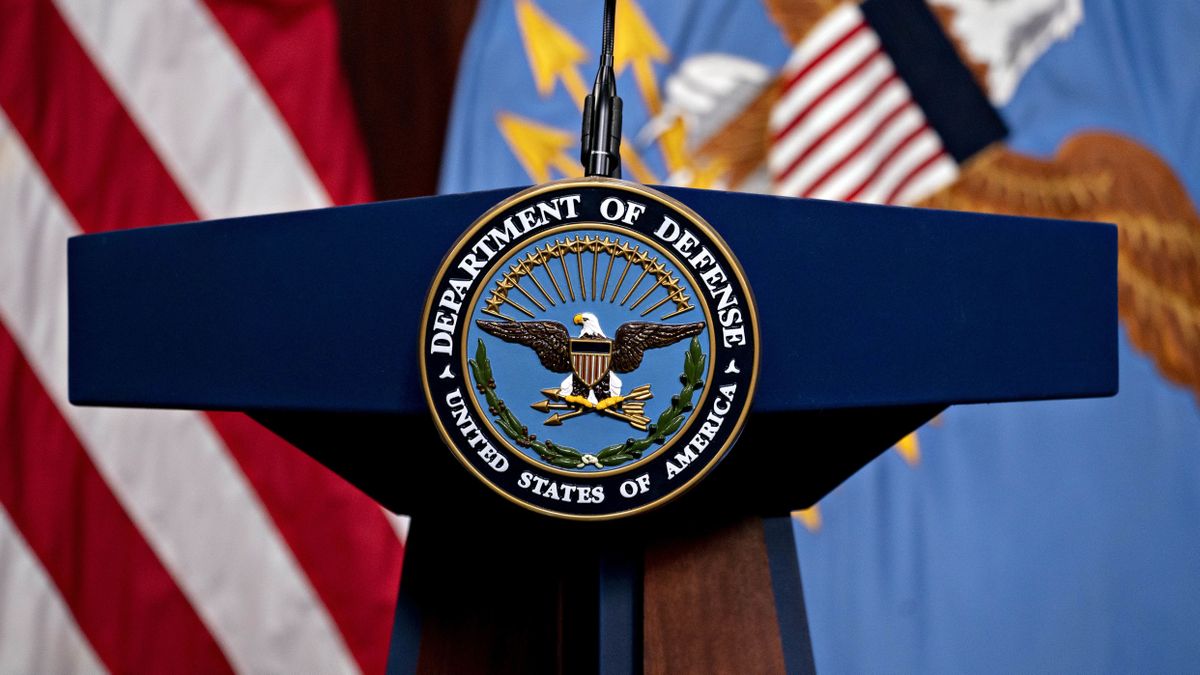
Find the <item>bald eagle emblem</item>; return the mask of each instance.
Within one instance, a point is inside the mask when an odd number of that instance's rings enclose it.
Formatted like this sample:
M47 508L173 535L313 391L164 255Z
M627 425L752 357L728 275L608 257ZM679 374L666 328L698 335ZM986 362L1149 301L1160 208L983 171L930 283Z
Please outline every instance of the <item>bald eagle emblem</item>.
M622 420L641 430L645 430L650 421L643 413L644 401L652 397L649 384L641 385L623 394L623 383L616 373L632 373L641 365L646 351L667 346L702 333L705 322L677 324L634 321L621 324L611 340L604 332L597 317L588 311L574 315L574 323L582 327L577 337L572 337L567 327L556 321L475 321L482 330L504 341L529 347L535 352L541 364L551 372L567 374L558 386L541 390L548 398L531 406L541 412L558 411L544 422L555 427L571 417L593 412Z
M507 198L482 215L462 234L444 259L426 297L421 329L421 381L438 433L454 456L477 478L506 499L543 515L580 520L604 520L640 514L675 497L706 475L730 451L748 417L758 376L759 332L754 300L740 265L713 227L673 198L637 184L594 176L540 185Z

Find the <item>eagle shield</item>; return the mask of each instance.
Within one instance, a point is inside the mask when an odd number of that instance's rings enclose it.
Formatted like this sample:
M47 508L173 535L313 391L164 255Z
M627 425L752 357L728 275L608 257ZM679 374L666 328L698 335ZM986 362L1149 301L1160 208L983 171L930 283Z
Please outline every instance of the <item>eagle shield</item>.
M577 339L570 339L570 350L571 362L573 371L587 387L593 387L609 370L611 365L612 349L613 341L604 339Z

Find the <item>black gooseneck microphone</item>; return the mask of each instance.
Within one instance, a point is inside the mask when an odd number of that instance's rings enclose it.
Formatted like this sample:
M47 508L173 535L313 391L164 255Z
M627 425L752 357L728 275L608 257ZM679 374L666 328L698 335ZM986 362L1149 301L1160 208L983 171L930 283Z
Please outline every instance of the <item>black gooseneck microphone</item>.
M613 51L615 0L605 0L601 58L592 91L585 99L581 139L581 160L586 176L621 177L620 145L622 132L622 100L616 95L616 80L613 67Z

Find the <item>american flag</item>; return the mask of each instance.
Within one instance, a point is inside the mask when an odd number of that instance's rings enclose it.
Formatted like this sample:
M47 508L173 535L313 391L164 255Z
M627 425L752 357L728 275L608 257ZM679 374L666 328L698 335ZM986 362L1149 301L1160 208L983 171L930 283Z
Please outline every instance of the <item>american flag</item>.
M234 0L0 0L0 673L139 672L383 672L402 555L404 525L361 493L240 414L76 408L67 403L66 239L82 233L365 201L372 198L367 165L338 58L338 32L332 0L241 2Z
M858 5L847 2L825 16L795 48L782 72L782 90L768 120L771 139L767 162L774 192L782 195L887 204L911 204L955 180L958 165L943 146L942 140L931 125Z

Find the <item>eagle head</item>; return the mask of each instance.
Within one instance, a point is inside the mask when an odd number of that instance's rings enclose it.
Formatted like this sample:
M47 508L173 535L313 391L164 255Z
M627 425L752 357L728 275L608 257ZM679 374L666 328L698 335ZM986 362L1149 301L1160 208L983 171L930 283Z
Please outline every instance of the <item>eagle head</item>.
M578 313L574 316L573 321L576 325L582 325L579 337L594 337L607 338L601 328L597 317L593 313L587 312Z

